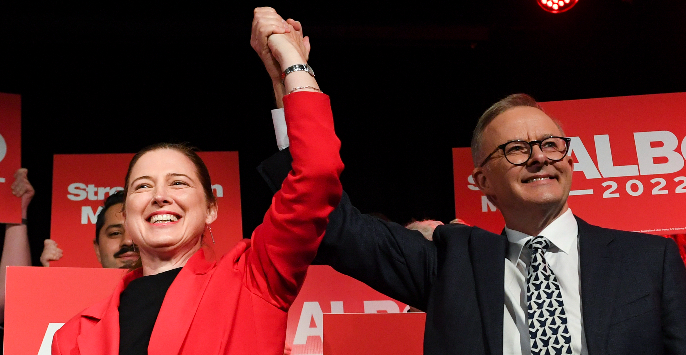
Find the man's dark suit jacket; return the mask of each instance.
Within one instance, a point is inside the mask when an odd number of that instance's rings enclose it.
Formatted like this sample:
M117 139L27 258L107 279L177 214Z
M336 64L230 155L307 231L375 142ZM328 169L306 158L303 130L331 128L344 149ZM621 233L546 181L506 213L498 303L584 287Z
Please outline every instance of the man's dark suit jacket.
M426 311L424 354L503 354L504 262L508 245L506 237L488 232L479 228L460 225L439 226L434 231L433 242L425 240L420 233L361 213L353 207L345 191L341 201L329 218L329 224L315 262L330 265L339 272L350 276L395 299ZM686 354L686 270L673 240L656 236L613 230L590 225L577 217L579 228L580 275L583 325L589 355L624 354ZM272 189L278 189L289 170L290 154L284 150L262 163L258 169Z

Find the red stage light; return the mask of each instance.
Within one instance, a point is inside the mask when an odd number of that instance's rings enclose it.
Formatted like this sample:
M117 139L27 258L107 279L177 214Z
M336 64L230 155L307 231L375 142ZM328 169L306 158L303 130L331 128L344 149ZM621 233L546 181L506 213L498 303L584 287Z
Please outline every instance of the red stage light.
M546 11L552 13L559 13L564 12L572 8L579 0L541 0L537 1L538 5Z

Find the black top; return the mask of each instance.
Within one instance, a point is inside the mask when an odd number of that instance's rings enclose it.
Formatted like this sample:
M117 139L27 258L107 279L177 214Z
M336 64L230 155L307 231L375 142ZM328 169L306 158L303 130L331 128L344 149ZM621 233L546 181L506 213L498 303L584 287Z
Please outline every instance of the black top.
M177 268L159 274L141 277L130 282L126 289L120 295L119 317L120 327L120 355L148 354L147 350L155 322L161 308L166 292L182 268Z

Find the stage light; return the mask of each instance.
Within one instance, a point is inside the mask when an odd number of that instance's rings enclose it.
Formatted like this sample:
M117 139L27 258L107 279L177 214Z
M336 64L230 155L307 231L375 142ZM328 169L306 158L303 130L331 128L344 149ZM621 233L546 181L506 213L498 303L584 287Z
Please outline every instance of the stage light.
M559 13L564 12L572 8L579 0L539 0L541 1L536 1L541 8L548 12L553 13Z

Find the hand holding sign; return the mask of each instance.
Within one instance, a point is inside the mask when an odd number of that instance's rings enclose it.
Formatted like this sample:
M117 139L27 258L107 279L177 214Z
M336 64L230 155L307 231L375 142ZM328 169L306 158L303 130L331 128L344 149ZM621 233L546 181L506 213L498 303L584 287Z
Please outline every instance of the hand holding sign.
M49 267L51 261L58 261L63 255L63 251L58 246L57 242L51 239L44 239L44 248L40 258L41 264L45 267Z
M28 171L26 168L21 168L15 172L14 176L15 180L12 184L11 187L13 195L21 198L22 218L26 218L28 206L31 200L35 194L35 190L29 181L27 177Z

